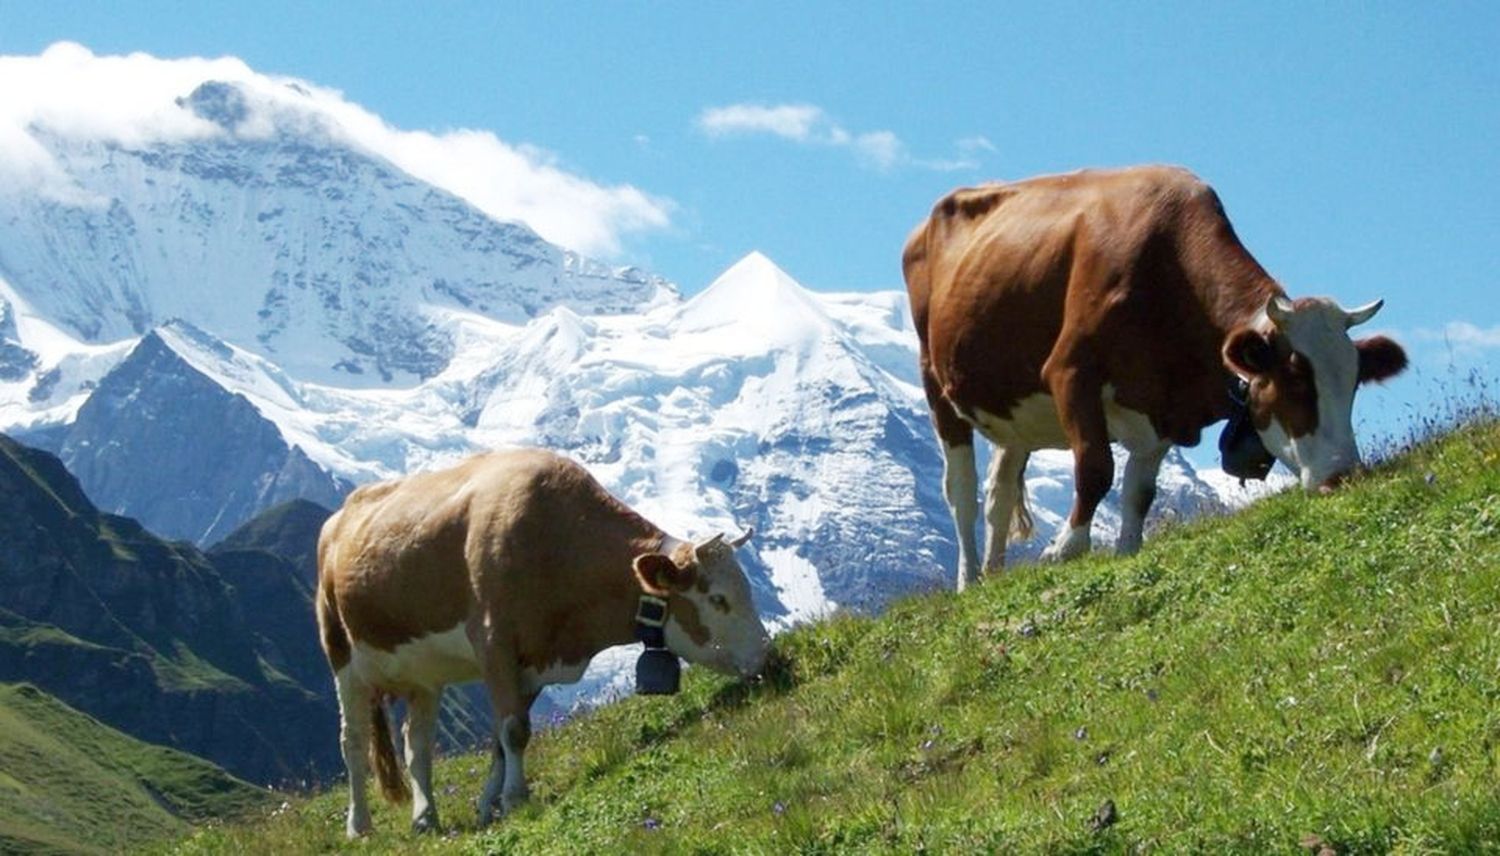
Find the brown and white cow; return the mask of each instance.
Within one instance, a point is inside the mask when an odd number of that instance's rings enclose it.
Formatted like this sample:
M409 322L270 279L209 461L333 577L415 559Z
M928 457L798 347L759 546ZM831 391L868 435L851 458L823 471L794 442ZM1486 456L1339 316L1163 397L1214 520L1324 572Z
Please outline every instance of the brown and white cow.
M1356 385L1389 377L1405 368L1405 351L1384 336L1352 341L1346 330L1373 317L1381 301L1348 312L1326 298L1291 299L1239 242L1213 189L1181 168L1149 166L1116 170L1093 170L955 190L941 199L905 245L903 266L919 339L924 386L945 458L944 490L959 535L959 588L976 578L975 526L977 509L973 432L976 428L996 447L987 483L985 569L1000 568L1008 535L1029 536L1031 519L1025 507L1024 468L1033 449L1070 447L1075 457L1075 495L1068 526L1043 553L1047 559L1067 559L1090 549L1089 525L1113 478L1112 439L1127 448L1119 552L1138 550L1161 461L1172 444L1196 445L1203 428L1229 415L1231 372L1249 380L1249 411L1263 444L1311 490L1330 487L1361 462L1350 420Z
M697 545L672 537L607 493L580 465L541 450L515 450L475 456L450 469L361 487L325 525L320 536L317 611L323 647L333 670L342 716L341 745L349 776L348 835L357 837L371 828L365 793L368 752L384 794L398 803L408 796L394 754L382 698L406 699L405 756L414 792L413 827L420 830L438 825L430 778L439 693L448 684L483 678L493 703L497 734L494 760L479 806L479 824L488 824L498 799L502 814L527 797L522 757L530 735L528 712L542 687L578 680L593 656L607 647L635 642L636 613L643 594L666 599L665 641L671 652L719 671L748 676L759 672L768 653L768 637L752 602L750 587L732 551L744 542L717 536Z

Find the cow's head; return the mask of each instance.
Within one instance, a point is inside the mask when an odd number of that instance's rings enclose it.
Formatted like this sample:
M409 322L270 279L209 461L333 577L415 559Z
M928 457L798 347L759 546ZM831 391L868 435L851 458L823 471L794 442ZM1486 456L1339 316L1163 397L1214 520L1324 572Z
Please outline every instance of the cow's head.
M731 541L721 534L696 545L683 545L669 555L662 553L643 554L634 560L635 573L643 589L668 600L668 620L664 630L668 649L690 661L722 672L748 677L760 673L769 651L769 636L757 613L746 576L734 555L734 549L746 543L753 530Z
M1309 491L1330 489L1361 462L1352 427L1352 403L1358 384L1390 378L1404 369L1408 360L1400 345L1381 335L1352 341L1347 330L1370 319L1384 304L1379 300L1354 310L1344 310L1331 300L1320 298L1289 299L1278 294L1270 299L1256 325L1237 329L1226 339L1222 354L1227 367L1249 379L1249 408L1256 429L1266 446L1285 466L1299 474L1303 487Z

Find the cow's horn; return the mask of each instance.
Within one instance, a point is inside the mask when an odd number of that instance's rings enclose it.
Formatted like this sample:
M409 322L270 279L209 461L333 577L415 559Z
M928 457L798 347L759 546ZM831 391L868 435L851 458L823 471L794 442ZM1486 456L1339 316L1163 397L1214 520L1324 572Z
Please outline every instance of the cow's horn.
M753 526L747 526L742 534L737 538L733 539L730 543L732 547L737 549L745 544L755 532Z
M1286 321L1294 311L1294 307L1291 301L1283 295L1278 294L1270 297L1265 307L1266 314L1273 324L1279 328L1283 326Z
M1346 329L1367 322L1383 307L1383 299L1378 299L1370 303L1352 310L1345 310L1345 317Z

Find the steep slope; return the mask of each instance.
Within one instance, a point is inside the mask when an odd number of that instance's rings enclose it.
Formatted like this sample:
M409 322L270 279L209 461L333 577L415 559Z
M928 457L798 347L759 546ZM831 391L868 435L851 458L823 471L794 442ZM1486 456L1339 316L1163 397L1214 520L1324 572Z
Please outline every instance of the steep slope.
M529 766L535 807L471 836L468 806L481 785L480 758L458 758L438 768L439 807L460 834L443 849L482 852L1142 852L1492 852L1500 838L1500 749L1495 718L1500 612L1500 424L1491 416L1384 467L1329 498L1278 495L1235 516L1171 528L1130 559L1096 557L1066 566L1026 566L960 595L944 593L904 600L876 619L847 615L800 629L778 641L781 658L765 681L750 687L691 670L681 697L633 699L597 712L534 740ZM187 844L186 852L316 852L341 846L340 793L334 791L269 822L208 833ZM408 852L418 846L398 813L384 808L361 852Z
M113 854L185 831L189 822L240 817L270 804L273 796L198 758L174 750L142 743L73 709L29 684L0 685L0 851L11 853L45 852Z
M242 525L208 550L213 557L236 551L264 551L287 561L305 583L315 583L317 570L316 545L322 525L332 513L329 509L307 499L294 499L271 507Z
M332 769L336 760L334 707L327 688L309 690L270 664L282 656L261 639L248 615L256 615L260 605L241 602L223 574L191 545L162 541L132 520L98 512L56 457L0 437L0 681L33 683L68 704L138 738L199 754L254 782L278 782Z
M288 445L276 427L262 416L244 397L230 393L184 360L167 341L188 337L212 343L212 339L181 321L143 337L127 358L102 379L69 425L51 439L60 458L98 506L136 518L153 531L167 537L211 544L260 511L286 500L302 499L336 507L352 486L313 463L300 448Z

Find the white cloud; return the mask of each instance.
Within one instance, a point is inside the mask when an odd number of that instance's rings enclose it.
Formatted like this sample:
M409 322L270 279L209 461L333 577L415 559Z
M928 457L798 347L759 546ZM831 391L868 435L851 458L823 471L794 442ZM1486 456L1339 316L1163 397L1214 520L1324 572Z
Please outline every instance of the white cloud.
M962 152L976 154L981 152L994 153L998 151L994 144L987 138L981 135L977 135L959 139L954 145Z
M848 134L829 120L820 107L803 104L767 106L748 104L738 104L706 109L698 118L698 125L705 132L714 137L742 134L764 133L799 142L820 142L831 145L847 144Z
M236 83L246 95L248 115L232 132L239 137L264 137L279 128L314 128L385 159L418 178L456 194L497 219L524 221L547 240L590 255L617 255L625 236L668 228L673 204L627 184L602 185L567 170L549 153L535 147L509 144L487 131L463 129L439 133L398 129L334 90L292 78L259 74L236 57L161 59L140 52L126 56L97 56L75 43L57 43L38 56L0 56L0 180L19 182L67 203L86 203L47 148L48 137L106 141L129 146L209 137L229 133L178 105L177 101L208 80Z
M1450 321L1440 329L1424 328L1415 331L1413 336L1422 340L1443 342L1460 351L1477 351L1493 349L1500 349L1500 323L1485 329L1467 321Z
M980 153L995 151L993 144L982 136L964 138L954 143L962 156L952 159L913 158L904 142L891 130L852 132L834 120L820 107L808 104L790 104L770 105L742 103L704 109L694 122L700 131L713 138L753 135L770 135L800 144L849 150L861 165L885 173L899 166L908 165L924 169L947 171L978 168Z

